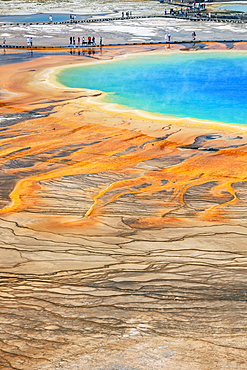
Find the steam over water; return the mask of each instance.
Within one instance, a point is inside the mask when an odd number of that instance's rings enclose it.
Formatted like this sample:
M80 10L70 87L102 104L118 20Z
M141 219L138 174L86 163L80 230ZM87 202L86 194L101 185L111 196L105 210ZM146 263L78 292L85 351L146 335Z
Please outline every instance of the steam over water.
M107 97L107 101L132 107L155 113L160 113L173 116L186 117L231 123L246 124L247 120L247 109L246 105L247 97L247 57L244 53L208 52L197 53L193 52L168 55L158 55L134 57L115 62L65 69L59 76L59 81L66 85L71 87L101 90L110 93Z

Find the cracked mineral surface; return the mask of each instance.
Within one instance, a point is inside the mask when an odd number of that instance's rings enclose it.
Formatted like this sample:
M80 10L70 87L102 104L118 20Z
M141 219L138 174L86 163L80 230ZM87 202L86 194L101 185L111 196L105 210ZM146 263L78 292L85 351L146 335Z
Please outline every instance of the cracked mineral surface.
M64 65L88 62L87 56L49 55L16 64L3 65L0 70L2 91L0 145L1 162L0 183L0 265L1 269L0 312L0 368L4 370L76 370L151 370L246 369L247 319L246 294L247 235L246 212L247 135L244 127L196 123L191 125L190 120L165 117L149 117L130 110L110 111L98 103L98 92L60 87L47 80L53 70ZM109 59L127 52L122 48L106 48L96 58ZM149 52L151 48L142 46L128 49L128 53Z

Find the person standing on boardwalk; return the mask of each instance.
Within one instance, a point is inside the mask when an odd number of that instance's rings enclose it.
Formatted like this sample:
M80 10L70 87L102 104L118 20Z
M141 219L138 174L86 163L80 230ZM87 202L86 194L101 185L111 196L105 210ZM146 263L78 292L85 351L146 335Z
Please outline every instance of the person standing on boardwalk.
M4 37L2 41L3 42L3 46L7 45L6 44L6 38Z
M79 36L77 41L79 41L77 43L79 47L80 45L80 38Z
M72 36L70 38L70 45L72 45L73 41Z
M100 37L100 42L99 43L101 47L103 44L102 37Z
M30 48L31 46L32 48L33 42L32 36L29 40L30 44Z
M75 47L75 37L73 37L73 44Z
M192 33L192 39L195 40L196 38L196 34L194 30Z
M26 40L27 47L31 46L30 45L30 39L28 37Z
M169 33L167 34L168 42L172 41L171 40L171 34Z

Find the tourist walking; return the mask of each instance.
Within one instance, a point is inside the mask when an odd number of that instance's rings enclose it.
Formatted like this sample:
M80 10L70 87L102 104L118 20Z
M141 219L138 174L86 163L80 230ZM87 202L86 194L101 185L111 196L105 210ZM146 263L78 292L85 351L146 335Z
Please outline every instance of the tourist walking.
M92 40L92 44L95 45L95 37L93 35Z
M78 46L80 46L80 38L79 36L77 42Z
M102 37L100 37L100 42L99 43L101 47L103 44Z
M171 34L169 32L167 35L168 42L172 41L171 40Z
M194 30L192 33L192 39L195 40L196 38L196 34Z
M70 45L72 45L73 41L72 36L70 38Z
M75 37L73 37L73 44L75 47Z
M6 40L5 36L2 40L3 45L5 46L6 44Z
M28 37L26 40L27 47L31 46L30 45L30 39Z
M32 48L33 42L32 36L29 40L30 44L30 48L31 46Z

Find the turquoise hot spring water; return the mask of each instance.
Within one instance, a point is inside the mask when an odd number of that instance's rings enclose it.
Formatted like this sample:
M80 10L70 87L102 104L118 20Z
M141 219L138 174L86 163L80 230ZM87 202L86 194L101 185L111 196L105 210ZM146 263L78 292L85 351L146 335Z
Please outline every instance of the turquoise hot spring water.
M103 100L150 112L179 117L185 117L243 125L247 124L247 53L230 51L220 52L201 51L199 52L188 52L141 55L123 58L119 60L63 69L57 76L59 82L69 87L99 90L109 93Z

